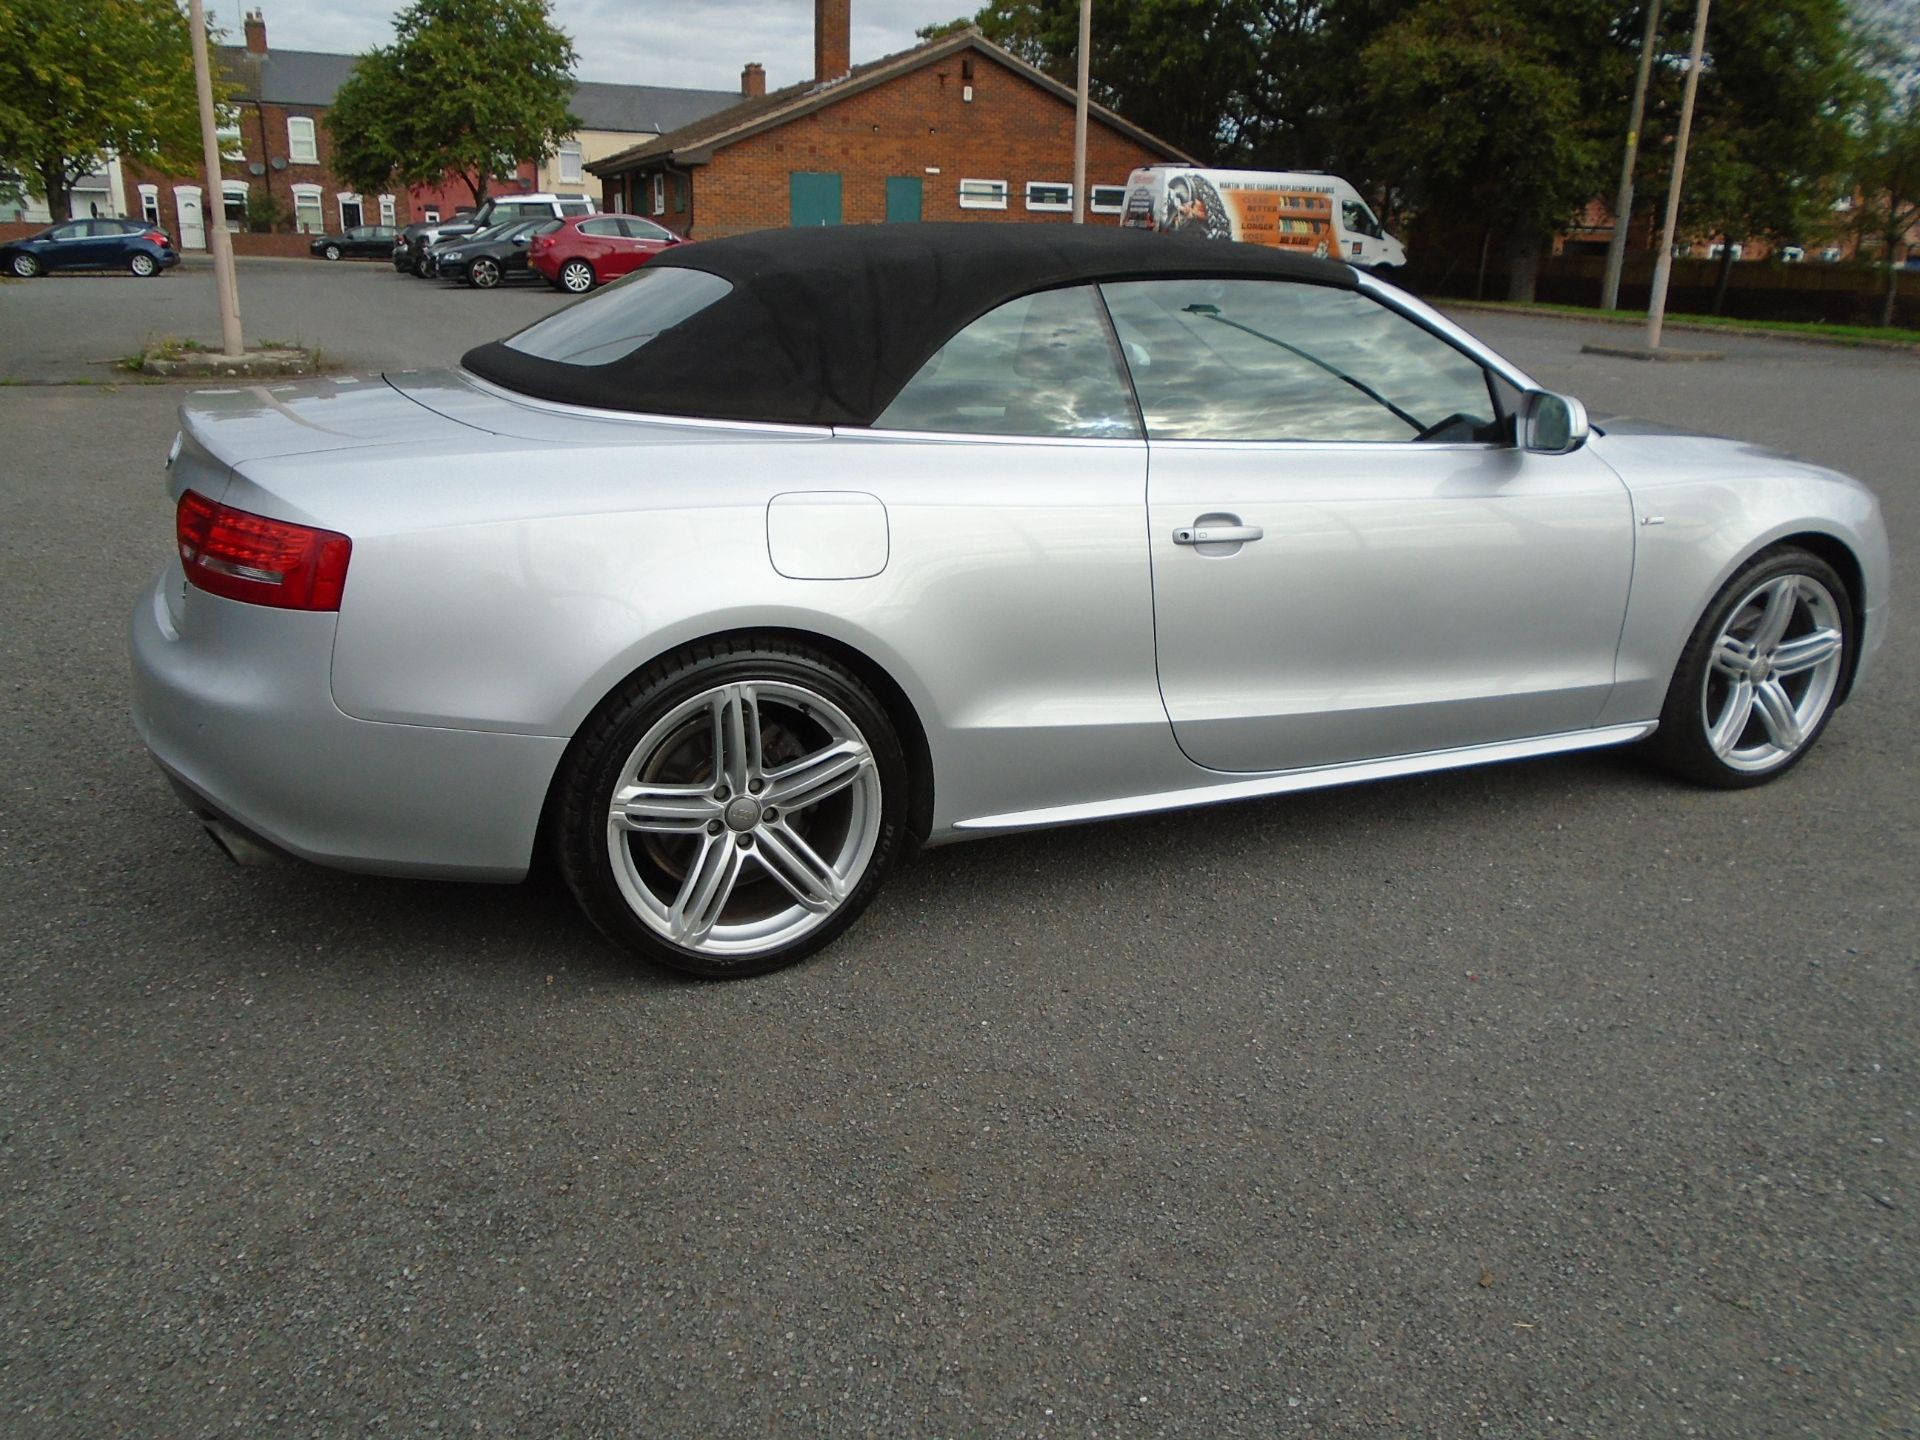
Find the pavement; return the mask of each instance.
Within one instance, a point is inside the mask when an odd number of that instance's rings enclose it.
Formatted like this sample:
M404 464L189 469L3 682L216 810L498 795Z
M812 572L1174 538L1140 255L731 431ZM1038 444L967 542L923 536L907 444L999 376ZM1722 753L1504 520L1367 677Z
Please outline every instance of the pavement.
M155 776L127 722L125 612L171 543L161 472L177 388L0 387L0 734L0 1432L23 1435L1265 1436L1914 1436L1920 1327L1916 686L1920 641L1901 608L1883 665L1790 777L1754 792L1706 793L1608 752L941 848L905 867L849 936L798 969L740 985L695 985L634 967L601 945L552 880L476 888L228 865ZM1912 357L1727 339L1722 365L1667 368L1581 355L1594 326L1475 315L1470 327L1589 406L1748 436L1863 475L1882 491L1904 596L1920 531L1920 373ZM242 268L247 313L386 363L438 364L558 299L445 291L372 267L285 266L289 297ZM33 354L122 353L158 303L195 335L191 272L156 284L110 278L0 286L10 376Z

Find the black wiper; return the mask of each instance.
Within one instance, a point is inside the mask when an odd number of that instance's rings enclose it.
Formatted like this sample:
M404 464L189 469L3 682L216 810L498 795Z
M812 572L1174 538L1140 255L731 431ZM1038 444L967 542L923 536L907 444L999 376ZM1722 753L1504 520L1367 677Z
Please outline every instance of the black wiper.
M1196 303L1184 306L1184 312L1211 319L1286 350L1360 391L1410 427L1417 435L1424 432L1427 427L1366 383L1301 348L1220 314L1216 306Z

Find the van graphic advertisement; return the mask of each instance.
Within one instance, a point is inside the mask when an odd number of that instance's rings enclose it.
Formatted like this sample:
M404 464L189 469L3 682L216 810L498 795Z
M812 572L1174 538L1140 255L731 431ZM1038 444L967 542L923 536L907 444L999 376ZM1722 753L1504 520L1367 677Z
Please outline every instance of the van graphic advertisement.
M1120 222L1122 226L1266 245L1302 255L1350 260L1358 264L1391 267L1405 264L1404 247L1384 232L1354 188L1339 177L1298 172L1201 171L1176 166L1154 166L1132 173Z

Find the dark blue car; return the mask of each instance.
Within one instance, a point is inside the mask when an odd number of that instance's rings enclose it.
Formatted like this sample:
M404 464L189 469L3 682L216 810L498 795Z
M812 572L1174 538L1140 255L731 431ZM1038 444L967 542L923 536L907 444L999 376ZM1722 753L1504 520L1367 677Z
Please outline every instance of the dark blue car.
M34 236L0 245L0 272L23 278L61 269L125 269L137 276L152 276L180 262L169 236L142 221L112 218L74 219L54 225Z

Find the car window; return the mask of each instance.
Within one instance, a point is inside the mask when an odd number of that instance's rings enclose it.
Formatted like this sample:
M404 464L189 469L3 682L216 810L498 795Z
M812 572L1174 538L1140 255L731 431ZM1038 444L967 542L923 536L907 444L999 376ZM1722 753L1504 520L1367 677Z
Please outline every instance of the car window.
M1377 220L1363 203L1352 199L1342 200L1342 216L1344 227L1350 231L1376 238L1383 237L1383 232Z
M629 216L622 217L620 222L629 238L654 241L664 241L672 238L670 232L660 226L642 218Z
M1356 291L1284 281L1203 279L1130 282L1102 286L1152 439L1338 441L1493 440L1499 415L1486 372L1474 360L1430 332Z
M82 238L86 233L85 222L67 222L60 225L52 227L45 233L48 240L64 240Z
M561 215L570 217L592 213L591 207L585 200L580 201L562 201L559 205L559 211Z
M1056 437L1139 438L1139 422L1091 287L1039 292L999 306L956 333L907 383L873 425L881 429Z
M621 238L624 233L619 221L612 219L597 219L582 222L578 227L578 233L589 236Z
M577 366L599 366L623 358L730 293L732 283L710 273L681 267L647 267L593 295L536 323L506 339L506 346L534 357Z

